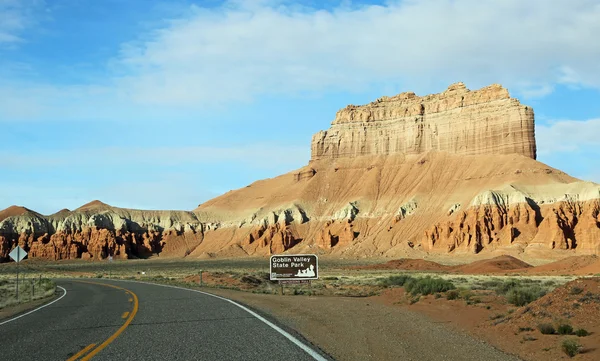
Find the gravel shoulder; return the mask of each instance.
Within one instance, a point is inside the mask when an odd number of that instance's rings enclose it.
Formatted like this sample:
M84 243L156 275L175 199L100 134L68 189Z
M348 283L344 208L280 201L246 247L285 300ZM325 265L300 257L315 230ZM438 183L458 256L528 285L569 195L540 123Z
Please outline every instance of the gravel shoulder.
M484 360L520 360L516 357L505 353L482 341L478 340L449 324L437 322L425 315L402 308L388 305L374 297L364 298L336 297L286 296L259 294L220 289L209 289L208 292L223 296L243 303L276 318L286 326L294 329L300 333L308 340L339 361L352 360Z

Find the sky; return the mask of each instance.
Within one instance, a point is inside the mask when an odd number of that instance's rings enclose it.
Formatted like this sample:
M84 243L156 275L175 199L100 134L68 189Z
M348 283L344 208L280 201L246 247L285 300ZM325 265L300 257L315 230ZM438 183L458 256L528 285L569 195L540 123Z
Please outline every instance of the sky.
M600 182L600 41L600 0L514 0L492 1L468 0L330 1L240 0L223 1L151 0L0 0L0 209L19 204L47 215L64 208L74 209L96 198L117 207L148 209L193 209L200 203L228 191L299 168L309 161L311 135L330 126L336 111L350 104L365 104L380 97L410 90L422 95L444 91L448 85L462 80L471 90L495 83L503 84L512 95L535 109L538 160L581 179Z

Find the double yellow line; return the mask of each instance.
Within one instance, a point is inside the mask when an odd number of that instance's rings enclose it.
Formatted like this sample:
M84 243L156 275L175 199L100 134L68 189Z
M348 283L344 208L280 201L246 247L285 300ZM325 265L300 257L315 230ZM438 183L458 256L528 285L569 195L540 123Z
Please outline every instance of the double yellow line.
M129 326L136 314L139 307L139 303L137 295L130 290L120 287L108 284L83 281L75 281L78 282L115 288L116 289L123 290L130 295L129 302L133 302L133 308L131 312L125 312L122 316L122 318L127 318L124 324L113 334L101 344L96 347L96 344L90 344L68 359L67 361L73 361L85 355L80 361L85 361L89 360L111 343ZM91 350L88 354L87 352Z

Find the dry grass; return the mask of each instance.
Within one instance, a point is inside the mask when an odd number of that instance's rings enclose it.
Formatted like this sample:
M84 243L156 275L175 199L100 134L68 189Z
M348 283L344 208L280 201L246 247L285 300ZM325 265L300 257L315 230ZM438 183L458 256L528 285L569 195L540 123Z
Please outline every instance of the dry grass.
M17 300L16 287L16 279L0 278L0 309L18 304L22 304L52 296L55 292L56 286L55 282L49 279L19 279L19 296Z
M203 287L210 287L234 289L257 293L275 294L280 292L280 286L268 280L269 265L268 259L260 258L245 259L195 260L123 260L93 262L77 260L54 262L32 262L29 266L30 272L43 274L47 278L104 278L135 279L154 282L177 284L198 287L199 273L203 270ZM549 291L575 278L571 276L523 276L517 275L503 276L470 275L448 274L441 272L353 269L350 267L372 263L368 261L356 260L334 260L320 259L320 279L314 281L309 285L285 285L285 293L297 295L319 295L361 297L376 295L387 287L395 287L386 283L385 280L403 275L419 278L430 276L450 281L457 289L481 292L493 292L498 285L512 279L518 280L523 285L539 286ZM0 277L14 271L9 267L0 266Z

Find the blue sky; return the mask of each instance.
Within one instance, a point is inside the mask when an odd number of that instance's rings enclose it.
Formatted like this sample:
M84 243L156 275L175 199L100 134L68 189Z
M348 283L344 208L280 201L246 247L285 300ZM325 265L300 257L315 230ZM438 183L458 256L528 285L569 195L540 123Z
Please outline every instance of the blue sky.
M450 84L461 80L471 89L499 82L524 103L535 108L539 160L579 178L600 182L600 23L600 3L595 0L552 1L546 0L483 2L478 0L310 1L250 0L246 1L64 0L0 0L0 180L0 210L16 203L48 215L64 207L73 209L95 198L116 206L149 209L192 209L205 200L253 182L301 167L309 160L311 134L328 127L337 110L349 104L365 104L381 96L412 90L422 95L442 91Z

